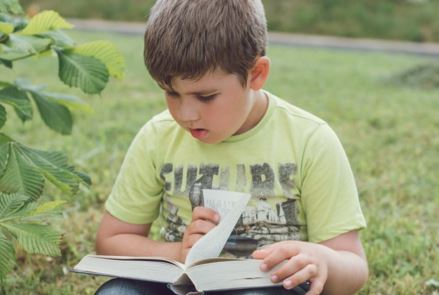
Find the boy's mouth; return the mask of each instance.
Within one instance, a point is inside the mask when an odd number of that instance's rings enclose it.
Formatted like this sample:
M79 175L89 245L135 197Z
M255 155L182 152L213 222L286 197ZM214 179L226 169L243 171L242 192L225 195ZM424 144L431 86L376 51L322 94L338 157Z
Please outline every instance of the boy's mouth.
M201 139L205 138L208 134L208 130L200 128L195 128L197 129L189 129L192 136L197 139Z

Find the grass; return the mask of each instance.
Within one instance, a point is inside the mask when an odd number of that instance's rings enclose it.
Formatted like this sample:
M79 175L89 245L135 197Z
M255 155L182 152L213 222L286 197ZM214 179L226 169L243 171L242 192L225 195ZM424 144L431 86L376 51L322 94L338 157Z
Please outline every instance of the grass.
M439 205L439 132L439 90L408 87L390 83L392 76L417 64L431 62L423 58L401 55L270 46L269 53L272 60L272 73L266 89L327 120L339 135L350 159L357 181L362 205L369 226L361 235L368 257L371 275L369 282L359 294L439 294L439 289L426 283L429 279L439 281L439 223L438 219ZM73 134L67 137L61 136L45 128L37 115L32 123L23 125L8 108L10 117L3 131L20 141L36 148L64 150L79 170L89 174L95 183L89 188L82 188L79 194L70 200L63 215L52 221L58 229L64 232L61 257L50 258L38 256L30 256L18 250L18 264L6 283L6 294L91 294L106 279L68 273L68 268L72 266L84 255L93 251L94 237L105 201L130 141L140 127L155 113L165 108L160 90L148 76L143 66L141 37L72 32L73 37L82 41L108 38L122 50L127 60L126 78L121 82L114 80L101 96L85 97L95 112L86 114L75 114L76 122ZM57 70L54 58L18 63L15 67L15 73L0 67L0 76L14 79L16 73L27 77L36 83L47 84L52 91L80 94L76 90L68 89L54 78ZM59 192L49 188L46 194L51 198L60 198Z

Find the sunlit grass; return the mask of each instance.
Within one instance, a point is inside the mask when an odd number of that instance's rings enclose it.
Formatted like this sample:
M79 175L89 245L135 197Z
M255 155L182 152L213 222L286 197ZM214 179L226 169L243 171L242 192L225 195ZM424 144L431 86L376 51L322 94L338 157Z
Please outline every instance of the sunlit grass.
M368 255L371 275L369 282L360 294L431 294L435 291L424 283L430 279L439 280L439 223L438 219L439 201L439 91L412 88L391 84L389 77L414 65L429 61L420 57L374 53L279 47L273 46L268 50L272 61L271 76L265 89L325 119L336 131L344 144L356 177L364 212L368 222L368 229L362 232L362 239ZM65 214L53 222L65 233L62 248L63 256L58 258L30 257L21 252L17 253L19 260L18 266L8 279L7 294L91 294L104 279L67 273L68 269L84 255L93 251L94 236L103 206L130 141L137 131L152 115L165 108L160 90L148 76L143 65L141 36L124 36L74 32L74 37L79 40L111 39L123 52L127 61L126 78L122 81L113 81L101 96L87 97L53 79L57 71L55 59L34 60L16 64L15 71L37 83L47 84L51 91L75 93L85 98L94 110L91 114L75 114L76 122L72 136L61 136L45 128L37 115L32 123L23 125L8 108L9 118L4 131L16 139L35 148L64 150L77 168L91 175L94 185L84 189L68 203ZM15 73L0 67L0 76L13 78ZM58 191L50 189L46 193L52 198L62 197Z

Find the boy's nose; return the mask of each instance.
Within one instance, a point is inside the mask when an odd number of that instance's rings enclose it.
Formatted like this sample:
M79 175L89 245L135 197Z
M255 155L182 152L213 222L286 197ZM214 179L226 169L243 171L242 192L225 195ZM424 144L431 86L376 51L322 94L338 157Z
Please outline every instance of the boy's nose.
M180 118L180 120L185 122L196 121L199 119L199 113L197 108L193 103L187 102L182 102L180 106L179 114Z

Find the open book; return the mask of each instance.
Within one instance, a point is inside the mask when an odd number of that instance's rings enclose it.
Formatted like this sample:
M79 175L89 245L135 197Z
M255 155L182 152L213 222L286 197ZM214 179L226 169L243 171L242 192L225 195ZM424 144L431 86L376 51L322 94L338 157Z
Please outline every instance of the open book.
M204 206L214 209L221 215L220 223L195 243L188 254L184 264L170 259L158 257L136 257L116 256L86 255L72 270L74 272L150 281L168 283L170 288L177 294L186 294L192 291L197 292L232 289L250 288L275 286L270 279L270 272L262 272L259 268L261 261L252 259L235 259L218 257L228 238L250 198L250 194L216 190L203 190Z

